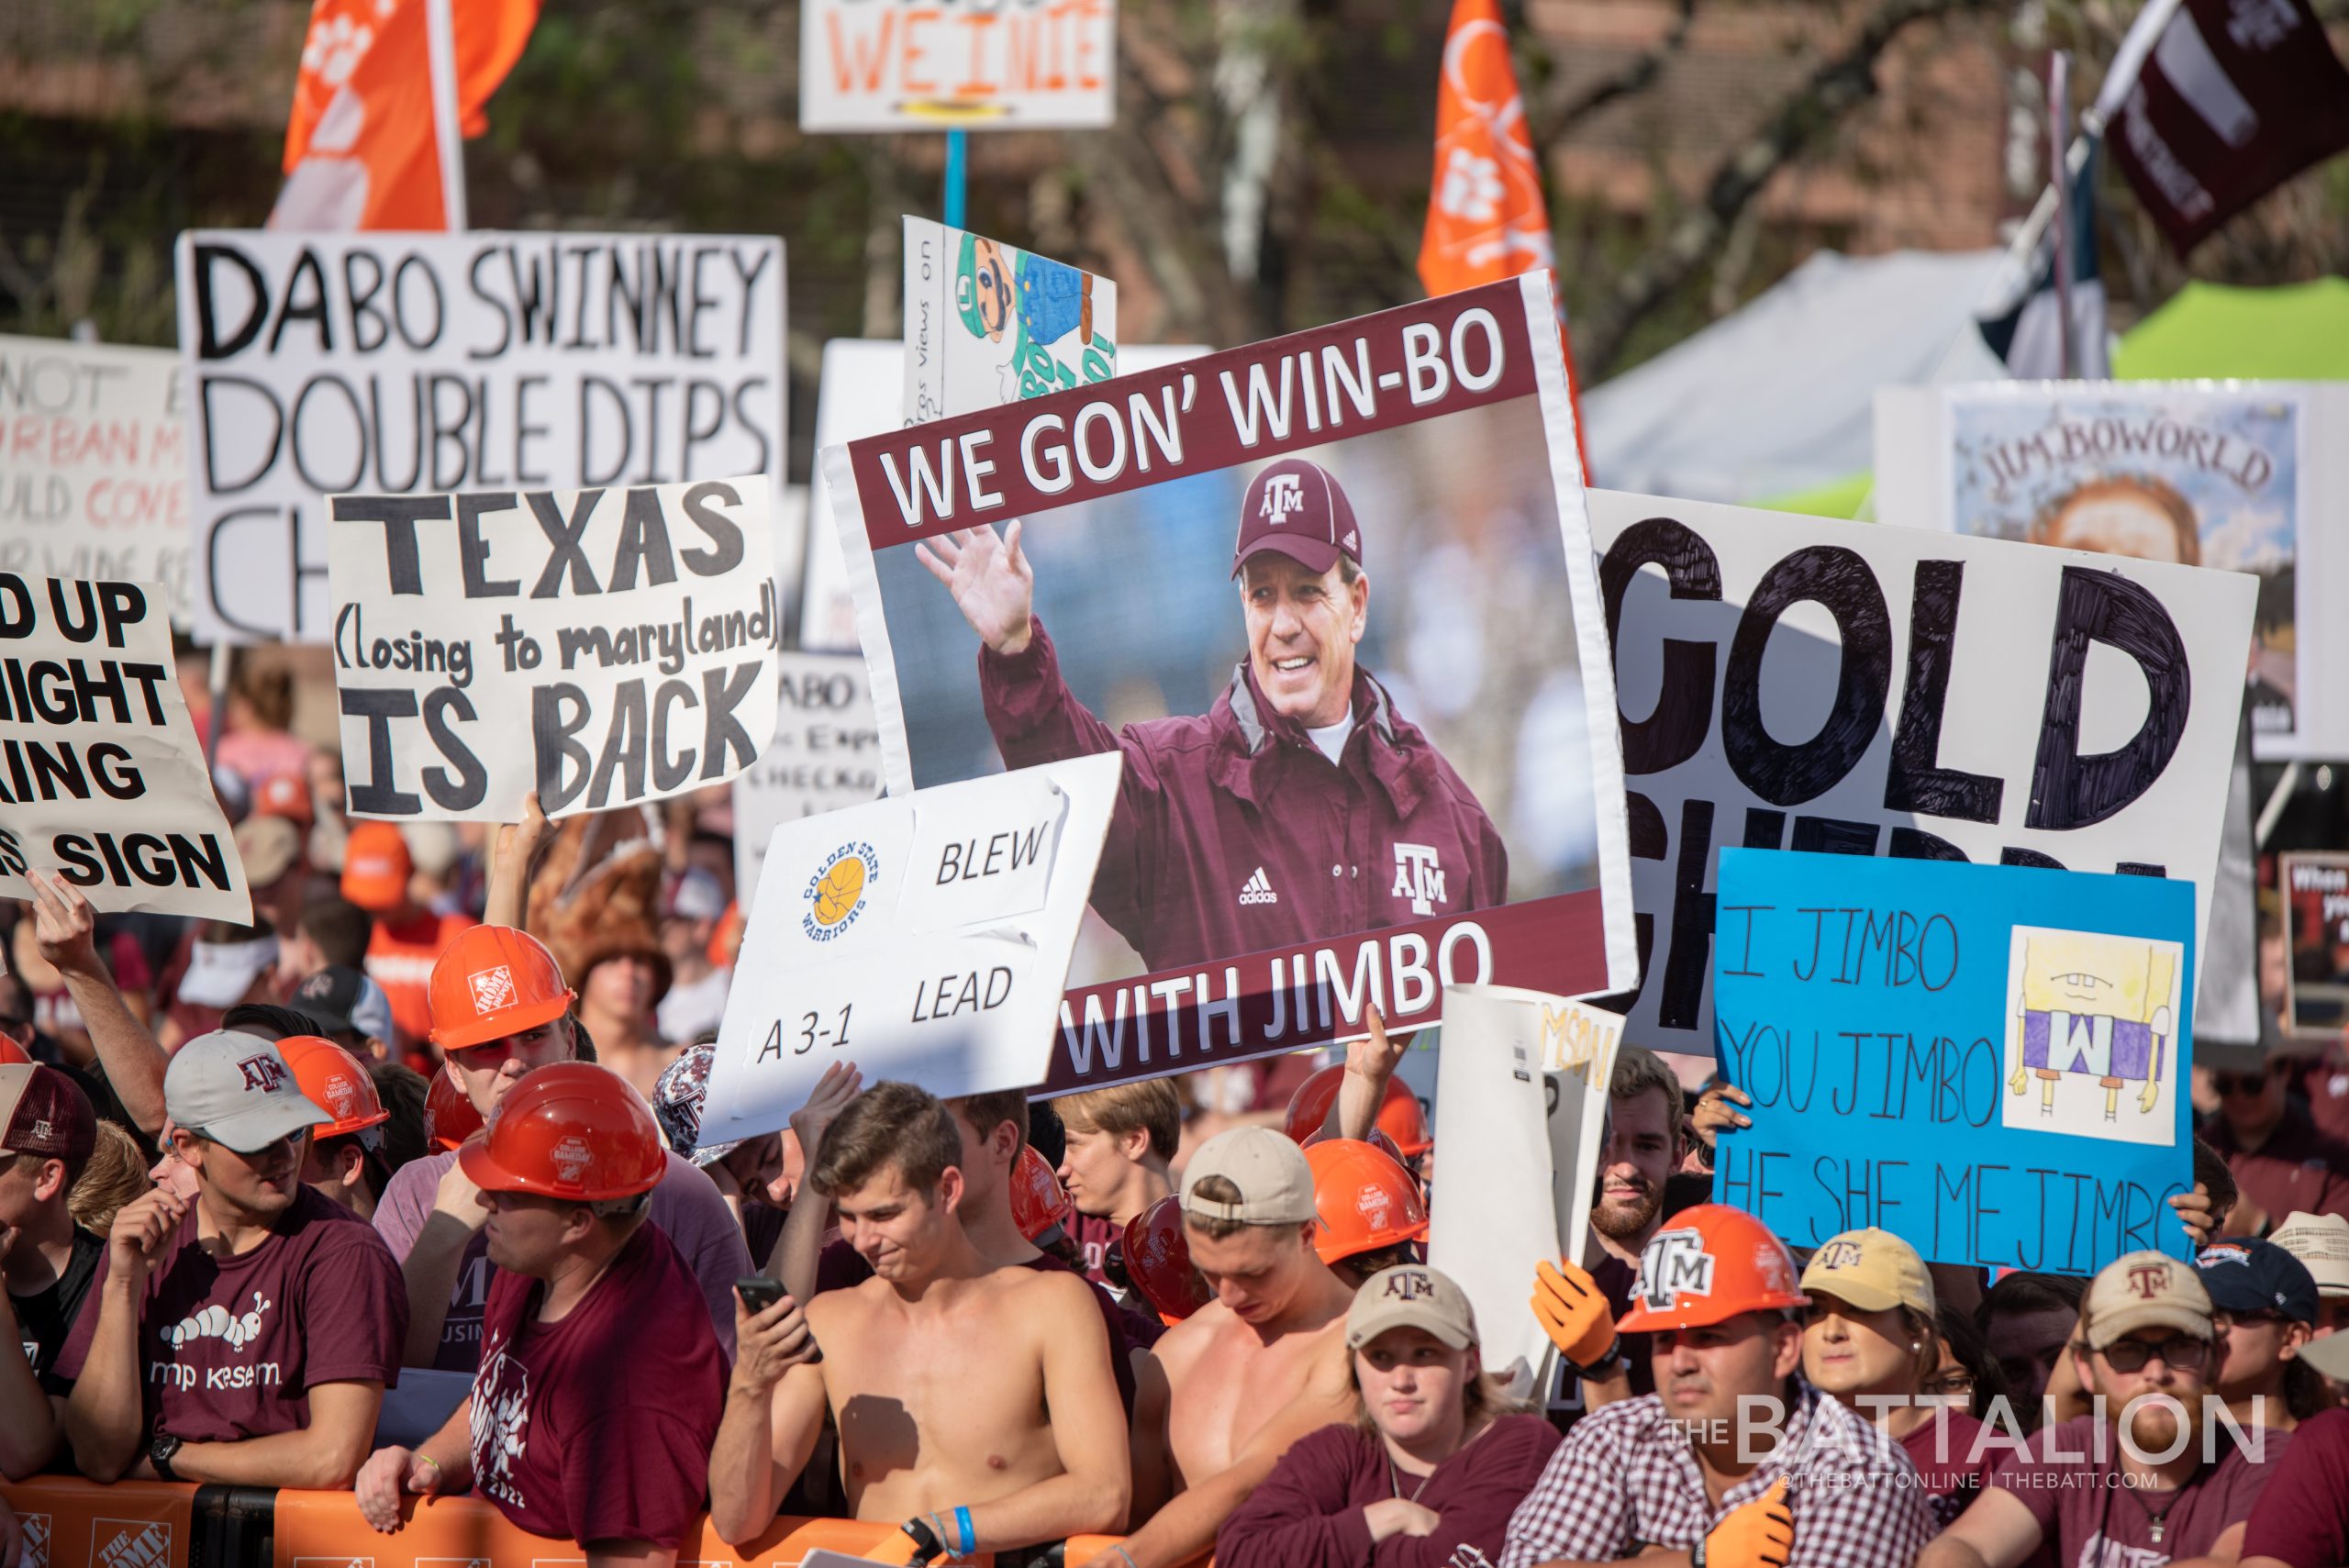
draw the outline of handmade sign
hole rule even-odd
[[[2278,875],[2283,893],[2284,939],[2288,958],[2286,1012],[2288,1031],[2304,1037],[2336,1040],[2349,1026],[2349,854],[2336,851],[2300,851],[2284,854],[2278,861]]]
[[[350,812],[354,816],[439,820],[516,821],[534,789],[548,817],[634,806],[729,782],[751,765],[776,727],[780,608],[773,578],[770,485],[760,476],[651,487],[333,498],[327,543],[332,594],[332,639]]]
[[[1628,984],[1634,965],[1613,695],[1553,300],[1542,274],[852,443],[823,455],[894,793],[1091,752],[1120,751],[1129,768],[1090,905],[1120,940],[1082,956],[1046,1089],[1053,1093],[1327,1043],[1360,1033],[1369,1003],[1402,1030],[1438,1021],[1452,982],[1521,984],[1567,995]]]
[[[769,510],[785,466],[785,269],[781,241],[771,238],[584,234],[320,234],[198,230],[182,235],[177,252],[181,344],[190,383],[195,621],[199,640],[326,642],[333,618],[326,596],[325,496],[340,494],[407,495],[632,487],[763,473]]]
[[[188,541],[187,471],[179,357],[169,350],[0,336],[0,569],[27,578],[54,576],[150,584],[160,591],[175,622],[186,622]]]
[[[2191,1257],[2192,1244],[2166,1199],[2192,1187],[2189,1104],[2194,905],[2186,883],[1956,862],[1918,862],[1730,849],[1720,856],[1716,1023],[1721,1073],[1753,1098],[1752,1126],[1718,1138],[1715,1199],[1747,1208],[1796,1247],[1817,1245],[1845,1230],[1876,1225],[1906,1238],[1930,1262],[2075,1274],[2092,1273],[2122,1253],[2150,1248]]]
[[[879,798],[882,792],[879,738],[862,656],[785,651],[777,655],[778,701],[775,731],[755,763],[735,779],[732,791],[737,902],[751,906],[770,838],[780,824]]]
[[[833,1061],[854,1061],[868,1080],[912,1081],[941,1097],[1030,1086],[1041,1080],[1052,1045],[1052,1023],[1120,779],[1121,762],[1114,754],[1076,759],[860,805],[785,823],[774,831],[742,946],[759,961],[739,968],[719,1034],[704,1123],[734,1139],[782,1128]]]
[[[1111,379],[1117,373],[1116,286],[1112,281],[981,236],[907,216],[904,220],[905,422],[911,425]]]
[[[1107,128],[1115,120],[1116,0],[806,0],[800,9],[800,127],[808,132],[933,130],[960,126],[991,129]]]
[[[143,584],[0,574],[0,896],[29,900],[28,868],[55,875],[76,887],[101,912],[134,910],[250,923],[251,907],[239,851],[211,786],[203,751],[175,676],[168,605],[159,590]]]
[[[2328,611],[2349,575],[2349,557],[2325,548],[2323,520],[2349,510],[2349,464],[2338,450],[2349,438],[2349,390],[2300,384],[2099,383],[1997,383],[1935,389],[1886,389],[1876,409],[1878,471],[1893,475],[1878,493],[1882,521],[2250,573],[2258,584],[2245,701],[2259,760],[2349,752],[2349,683],[2332,678],[2349,651]]]
[[[1660,1051],[1711,1056],[1715,851],[1728,844],[1925,860],[1951,859],[2176,878],[2196,887],[2198,950],[2218,857],[2256,585],[2244,575],[1975,538],[1597,492],[1591,504],[1620,693],[1643,980],[1628,1005],[1630,1037]]]

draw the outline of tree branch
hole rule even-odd
[[[1800,89],[1782,104],[1765,128],[1729,154],[1717,168],[1701,202],[1674,226],[1664,240],[1632,264],[1596,306],[1575,316],[1577,359],[1594,382],[1601,378],[1620,356],[1632,328],[1699,272],[1731,223],[1778,172],[1877,91],[1875,66],[1896,36],[1916,22],[1983,7],[1987,0],[1883,0],[1844,52],[1820,66]]]
[[[1564,74],[1553,67],[1542,90],[1528,105],[1527,120],[1529,132],[1535,146],[1546,146],[1572,130],[1606,105],[1647,89],[1657,80],[1666,61],[1684,47],[1695,17],[1697,0],[1678,0],[1678,13],[1669,31],[1657,44],[1612,74],[1575,92],[1568,92]]]

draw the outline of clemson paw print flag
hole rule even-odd
[[[273,228],[320,231],[378,230],[440,231],[451,228],[434,112],[428,0],[315,0],[289,116],[284,165],[287,179],[269,220]],[[483,107],[518,58],[536,21],[539,0],[443,0],[449,6],[457,111],[463,136],[478,136],[487,128]]]
[[[1553,266],[1554,251],[1540,174],[1497,0],[1454,0],[1442,56],[1430,202],[1418,265],[1422,284],[1432,297]],[[1570,345],[1566,352],[1570,397],[1574,399],[1576,448],[1588,470]]]

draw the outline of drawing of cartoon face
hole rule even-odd
[[[1015,285],[1011,263],[999,246],[990,239],[979,239],[974,247],[974,264],[969,282],[975,307],[990,339],[999,340],[1012,315]]]
[[[2085,932],[2034,931],[2027,937],[2021,1010],[2027,1012],[2060,1012],[2147,1023],[2171,1006],[2175,985],[2175,959],[2160,945],[2135,939]]]

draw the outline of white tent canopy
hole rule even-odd
[[[1900,252],[1861,259],[1823,250],[1738,311],[1659,356],[1587,393],[1583,401],[1593,482],[1609,489],[1737,504],[1787,495],[1865,472],[1872,462],[1872,401],[1876,386],[2004,378],[2005,368],[1970,328],[1971,317],[1991,284],[2002,250],[1952,253]]]

